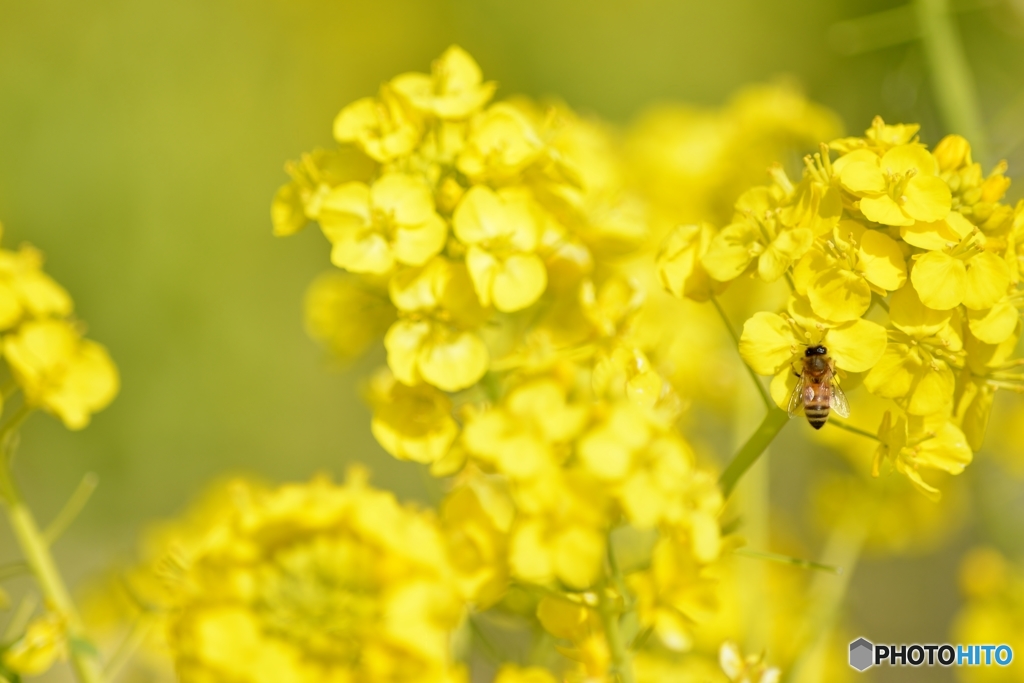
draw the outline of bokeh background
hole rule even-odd
[[[70,433],[49,416],[35,416],[26,428],[17,471],[40,518],[48,520],[89,470],[100,475],[100,489],[55,552],[72,581],[81,581],[131,553],[139,532],[149,520],[174,514],[212,478],[243,470],[275,480],[306,478],[318,470],[339,473],[353,460],[368,463],[376,481],[406,499],[427,499],[421,468],[388,458],[373,440],[357,381],[381,361],[381,354],[340,369],[303,333],[301,302],[306,286],[327,262],[328,243],[313,229],[284,241],[270,236],[269,202],[286,177],[281,165],[305,150],[331,143],[330,124],[339,109],[400,71],[423,70],[451,42],[469,49],[503,94],[557,95],[574,108],[625,126],[651,104],[670,101],[717,107],[742,85],[787,77],[843,117],[848,133],[861,131],[877,113],[889,121],[921,121],[923,139],[932,144],[945,134],[910,11],[890,1],[754,0],[683,1],[675,0],[377,0],[373,2],[294,0],[89,0],[0,0],[0,215],[8,248],[27,240],[47,253],[47,270],[72,293],[92,337],[107,345],[121,370],[123,387],[118,399],[82,433]],[[953,538],[939,549],[908,558],[865,561],[853,578],[850,619],[875,642],[945,642],[958,602],[955,573],[964,549],[991,542],[1012,556],[1023,550],[1024,486],[1011,472],[1024,453],[1009,425],[1022,398],[999,394],[995,419],[999,434],[973,466],[981,505],[966,511]],[[956,19],[976,83],[990,150],[987,161],[1008,158],[1012,178],[1024,167],[1024,0],[956,0]],[[807,460],[819,455],[790,438],[772,449],[772,489],[783,509],[804,510]],[[950,672],[926,671],[877,680],[947,680]],[[13,551],[5,528],[0,533],[4,556]],[[1024,197],[1019,181],[1009,198]]]

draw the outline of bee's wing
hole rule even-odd
[[[804,376],[801,374],[798,378],[794,389],[790,397],[788,404],[788,416],[792,418],[802,413],[803,403],[803,392],[805,385]]]
[[[847,398],[844,392],[836,382],[834,375],[830,382],[830,408],[838,415],[843,418],[848,418],[850,414],[850,410]]]

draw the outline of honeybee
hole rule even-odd
[[[819,430],[827,421],[830,409],[843,418],[849,417],[850,412],[847,398],[835,381],[835,368],[826,348],[821,344],[807,348],[802,363],[802,373],[796,373],[799,379],[788,403],[788,413],[791,418],[796,416],[802,408],[811,426]]]

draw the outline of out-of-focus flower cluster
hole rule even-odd
[[[84,326],[73,317],[73,302],[67,291],[42,270],[42,253],[24,244],[16,251],[0,249],[0,340],[8,385],[2,391],[5,400],[20,388],[27,408],[40,408],[57,416],[70,429],[81,429],[89,423],[91,415],[107,406],[118,392],[119,380],[116,368],[104,347],[84,337]]]
[[[777,165],[772,171],[773,183],[748,190],[737,200],[732,222],[720,228],[708,225],[679,227],[669,235],[658,263],[665,285],[676,294],[700,298],[739,278],[788,283],[790,297],[783,313],[756,312],[745,323],[739,350],[757,374],[772,376],[771,395],[784,408],[800,371],[805,347],[823,344],[848,388],[863,384],[875,406],[881,400],[892,402],[878,424],[874,471],[886,465],[904,473],[923,492],[934,497],[939,491],[922,476],[927,470],[961,473],[983,441],[994,392],[999,388],[1022,389],[1013,350],[1020,335],[1018,246],[1024,225],[1024,203],[1014,207],[1000,202],[1010,183],[1002,163],[986,176],[972,159],[969,143],[957,135],[946,136],[932,151],[919,141],[916,125],[888,125],[877,118],[863,137],[835,139],[806,161],[802,177],[795,182]]]

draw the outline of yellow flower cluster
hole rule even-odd
[[[771,394],[780,407],[787,407],[808,346],[824,345],[841,381],[851,387],[861,384],[877,398],[893,401],[878,427],[875,473],[885,461],[911,479],[922,492],[935,497],[939,492],[921,476],[925,469],[961,473],[981,444],[996,388],[1021,389],[1011,356],[1019,335],[1018,246],[1024,225],[1024,203],[1013,207],[1000,203],[1009,183],[1002,163],[987,177],[971,158],[969,144],[959,136],[947,136],[931,151],[917,139],[917,125],[887,125],[877,117],[864,137],[837,139],[806,160],[802,180],[794,183],[778,165],[771,170],[773,183],[748,190],[736,202],[732,222],[719,229],[709,225],[679,227],[670,234],[659,257],[659,272],[665,286],[676,295],[703,298],[745,275],[767,283],[785,281],[790,297],[783,313],[755,312],[745,323],[739,350],[756,373],[772,376]]]
[[[463,621],[465,602],[436,516],[399,505],[391,494],[368,486],[365,473],[354,469],[343,486],[322,478],[272,489],[239,479],[223,484],[188,515],[152,533],[144,569],[129,576],[133,591],[159,610],[179,680],[190,682],[373,681],[450,683],[464,680],[462,669],[453,660],[453,635]]]
[[[68,293],[42,270],[42,255],[31,246],[22,246],[17,252],[0,248],[0,347],[16,386],[23,392],[26,407],[43,409],[59,417],[69,429],[81,429],[89,423],[91,415],[107,406],[119,390],[119,378],[116,368],[104,347],[83,337],[82,326],[72,317],[73,303]],[[14,387],[2,393],[7,399]]]
[[[306,301],[309,331],[344,358],[361,352],[374,334],[382,334],[388,362],[367,384],[374,437],[394,457],[429,465],[434,475],[455,477],[440,510],[460,585],[477,608],[507,607],[510,585],[556,597],[528,605],[561,644],[570,668],[601,677],[610,660],[601,605],[623,600],[625,591],[636,591],[641,624],[674,650],[685,649],[692,640],[691,585],[720,554],[722,496],[711,473],[699,468],[695,452],[674,426],[683,404],[657,365],[670,320],[644,314],[648,290],[627,256],[654,249],[641,193],[634,190],[615,136],[601,124],[581,118],[561,104],[541,105],[519,98],[489,104],[495,90],[465,51],[453,46],[434,63],[430,74],[402,74],[383,86],[377,96],[347,105],[334,122],[339,151],[317,151],[288,166],[293,180],[279,191],[272,210],[276,234],[287,235],[315,220],[331,244],[331,263],[343,270],[315,282]],[[619,571],[608,535],[618,528],[655,535],[652,564]]]

